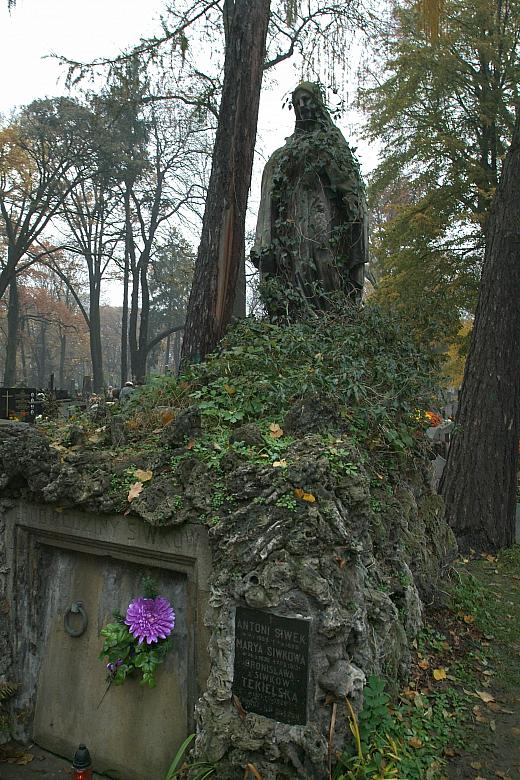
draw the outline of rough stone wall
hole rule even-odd
[[[226,780],[242,779],[245,763],[254,763],[264,780],[325,779],[332,703],[338,702],[334,749],[340,749],[348,733],[344,700],[347,695],[357,709],[361,708],[363,683],[369,674],[381,674],[395,682],[406,677],[409,661],[409,643],[421,626],[421,595],[429,596],[454,549],[454,538],[442,519],[440,499],[431,491],[427,454],[403,461],[403,469],[379,480],[365,470],[363,457],[344,436],[335,439],[349,468],[338,468],[319,433],[301,434],[285,454],[286,466],[274,466],[231,449],[220,459],[218,479],[210,464],[203,462],[181,442],[194,431],[191,427],[181,438],[173,436],[154,456],[133,456],[133,465],[154,470],[154,478],[127,510],[153,525],[179,524],[189,519],[209,525],[213,551],[210,606],[205,620],[210,631],[211,666],[207,689],[196,709],[198,726],[195,750],[198,757],[219,762],[216,777]],[[240,713],[232,699],[235,607],[240,605],[271,610],[280,616],[309,618],[311,627],[308,725],[289,726],[252,713]],[[26,426],[13,426],[0,435],[0,485],[5,496],[100,512],[121,511],[120,499],[112,489],[113,475],[126,466],[106,452],[78,450],[60,455],[40,433]],[[240,438],[254,450],[254,425]],[[0,626],[0,648],[8,647],[8,639]],[[314,501],[298,497],[298,491],[305,491]],[[0,588],[3,583],[0,557]]]
[[[8,568],[5,544],[0,543],[0,680],[6,681],[8,671],[11,664],[11,655],[9,637],[7,630],[7,618],[10,607],[8,596],[8,578],[9,572]],[[7,502],[0,502],[0,540],[5,540],[5,512],[9,505]]]
[[[357,709],[361,708],[363,683],[369,674],[380,674],[395,682],[406,677],[409,661],[409,642],[421,627],[421,601],[417,586],[434,586],[443,563],[449,559],[454,540],[441,519],[441,505],[429,487],[427,470],[416,472],[412,481],[401,476],[392,491],[392,499],[381,512],[358,452],[350,450],[351,473],[339,477],[322,453],[323,445],[319,437],[309,436],[294,445],[287,470],[245,464],[228,474],[227,489],[243,500],[210,531],[214,546],[214,573],[207,621],[213,636],[210,644],[211,670],[207,690],[198,706],[197,755],[220,762],[216,777],[228,780],[241,778],[246,762],[254,763],[264,780],[328,778],[326,766],[332,702],[338,702],[334,748],[340,750],[348,732],[344,700],[347,695]],[[311,620],[311,665],[309,721],[306,726],[289,726],[248,712],[245,719],[232,702],[234,610],[237,605],[271,609],[280,615],[305,617]],[[294,511],[285,507],[283,498],[302,486],[316,498],[315,502],[298,501]]]

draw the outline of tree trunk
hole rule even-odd
[[[130,185],[127,183],[125,187],[124,204],[125,202],[125,251],[124,262],[123,285],[123,299],[121,329],[121,380],[120,384],[122,387],[128,378],[128,319],[129,297],[130,245],[131,238],[130,233],[132,229],[130,203]]]
[[[67,335],[65,330],[59,334],[60,353],[59,362],[59,369],[58,378],[59,388],[61,389],[65,388],[65,376],[64,378],[65,370],[66,355],[67,339]]]
[[[41,321],[38,336],[38,351],[39,355],[38,364],[38,387],[43,389],[46,385],[47,359],[47,324]]]
[[[4,385],[11,388],[16,382],[16,360],[18,340],[19,318],[20,307],[17,280],[16,275],[12,275],[9,285],[9,299],[7,317],[7,336],[6,353],[4,369]]]
[[[89,312],[90,334],[90,348],[92,368],[92,375],[93,391],[96,393],[101,393],[104,387],[103,366],[100,314],[100,294],[99,285],[91,282],[90,289],[90,301]]]
[[[194,276],[188,307],[182,354],[183,360],[200,360],[216,346],[231,318],[238,271],[244,250],[245,218],[252,168],[265,49],[265,42],[270,10],[270,0],[237,0],[226,3],[226,49],[223,90],[212,162],[212,167]]]
[[[139,277],[137,268],[132,267],[132,287],[129,318],[129,348],[132,379],[136,379],[136,374],[138,359],[138,328],[139,306]]]
[[[174,371],[177,375],[180,369],[181,358],[182,342],[183,336],[182,331],[177,331],[174,336],[173,354],[172,358],[173,362]]]
[[[246,284],[245,261],[245,257],[242,257],[240,263],[237,278],[232,315],[234,320],[244,319],[246,316]]]
[[[140,259],[140,279],[141,301],[138,344],[137,347],[135,368],[133,364],[133,373],[138,382],[144,382],[146,378],[146,371],[148,352],[148,342],[150,303],[149,287],[147,275],[148,269],[148,257]]]
[[[29,385],[28,384],[27,364],[25,352],[24,341],[23,336],[20,340],[20,353],[22,376],[22,381],[25,386]]]
[[[520,114],[518,114],[511,147],[507,155],[489,221],[486,250],[473,333],[465,371],[456,423],[456,427],[440,489],[446,503],[446,516],[458,539],[461,550],[496,550],[511,544],[514,539],[516,480],[520,426],[520,283]]]
[[[19,251],[14,244],[10,242],[8,246],[7,257],[7,263],[2,268],[0,272],[0,299],[2,299],[7,290],[10,286],[13,279],[15,277],[17,264],[20,257]]]

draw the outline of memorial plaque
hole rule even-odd
[[[41,412],[41,405],[37,400],[37,392],[35,388],[12,388],[2,387],[0,390],[0,418],[14,420],[24,422],[34,422],[35,416]]]
[[[234,672],[232,689],[244,709],[284,723],[305,725],[307,721],[308,662],[309,646],[309,620],[282,617],[265,611],[237,606],[235,624],[235,649]]]

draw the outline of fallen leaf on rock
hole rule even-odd
[[[316,500],[315,496],[311,493],[304,492],[302,496],[303,500],[309,503],[313,503],[317,501]]]
[[[60,452],[67,452],[67,447],[66,447],[59,442],[51,442],[48,446]]]
[[[18,765],[26,765],[33,761],[34,757],[35,756],[29,753],[27,753],[17,759],[15,763]]]
[[[473,712],[476,720],[479,723],[488,723],[488,722],[487,718],[483,717],[480,707],[476,704],[473,708]]]
[[[167,409],[161,413],[161,421],[163,425],[164,426],[168,424],[173,420],[175,415],[171,409]]]
[[[277,439],[283,436],[283,429],[276,423],[271,423],[269,427],[270,435],[273,438]]]
[[[152,479],[154,473],[150,470],[135,469],[134,474],[135,478],[143,483]]]
[[[436,681],[440,681],[445,679],[447,678],[447,674],[445,669],[441,668],[438,668],[433,670],[433,676]]]
[[[476,694],[484,703],[495,702],[495,698],[489,693],[485,691],[475,691]]]
[[[274,468],[283,468],[287,467],[287,461],[284,459],[276,461],[274,461],[273,464],[272,464]]]
[[[428,669],[430,665],[428,660],[424,659],[422,659],[422,660],[418,662],[418,667],[424,670]]]
[[[303,496],[305,491],[301,488],[296,488],[295,487],[294,492],[295,497],[301,499]]]
[[[127,498],[128,502],[132,502],[143,490],[143,486],[142,482],[135,482],[131,487],[128,494]]]

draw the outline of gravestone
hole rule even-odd
[[[232,689],[243,709],[284,723],[305,725],[307,721],[307,706],[309,663],[309,620],[284,617],[266,611],[237,606],[235,617],[235,650],[233,684]]]
[[[208,672],[207,635],[203,622],[211,564],[206,530],[203,526],[190,524],[174,528],[153,528],[134,518],[92,515],[76,511],[62,511],[20,503],[6,514],[8,564],[12,575],[9,621],[14,667],[9,675],[24,682],[16,701],[17,710],[29,714],[15,736],[27,739],[56,754],[70,758],[80,741],[89,745],[96,771],[125,780],[147,780],[164,777],[181,742],[195,729],[194,707],[205,686]],[[130,600],[143,594],[143,576],[150,576],[176,611],[176,624],[172,633],[173,647],[157,671],[157,687],[152,690],[135,679],[127,679],[123,685],[107,688],[105,663],[98,658],[102,646],[101,627],[112,621],[115,610],[125,612]],[[83,611],[76,611],[79,602]]]
[[[18,388],[0,387],[0,419],[8,419],[31,423],[34,422],[36,415],[41,413],[41,404],[37,400],[37,392],[35,388]]]

